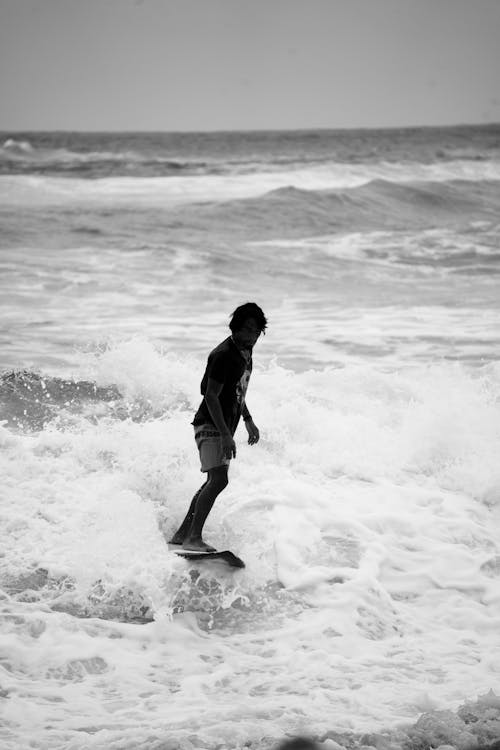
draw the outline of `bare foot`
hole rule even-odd
[[[217,550],[213,546],[209,545],[200,537],[197,538],[185,539],[182,545],[183,549],[188,551],[205,552],[214,552]]]
[[[182,546],[184,541],[183,537],[176,534],[172,537],[172,539],[167,543],[173,545]]]

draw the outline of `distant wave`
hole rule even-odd
[[[393,172],[417,165],[428,171],[427,179],[438,179],[437,174],[449,164],[459,162],[466,166],[466,172],[461,176],[471,179],[474,172],[478,172],[478,178],[487,177],[488,165],[500,161],[500,148],[496,128],[439,129],[435,131],[422,130],[391,132],[378,131],[340,132],[329,131],[211,134],[115,134],[55,133],[0,134],[0,175],[37,175],[89,179],[131,177],[137,178],[200,175],[242,176],[273,172],[304,171],[325,167],[352,170],[353,174],[372,168],[366,179],[377,177],[390,179]]]
[[[239,226],[256,238],[263,237],[271,226],[274,237],[308,236],[330,232],[387,229],[416,229],[481,220],[497,221],[500,214],[500,181],[482,181],[474,182],[459,180],[444,182],[396,183],[383,180],[374,180],[367,184],[345,190],[314,191],[287,187],[271,191],[259,197],[214,204],[197,208],[197,221],[224,222],[225,226]]]
[[[8,137],[0,148],[0,174],[24,175],[35,174],[55,177],[63,176],[99,179],[103,177],[159,177],[173,175],[184,175],[250,174],[263,169],[277,168],[282,169],[325,163],[321,157],[304,159],[293,157],[276,157],[270,160],[256,155],[252,158],[237,158],[229,156],[225,159],[211,159],[207,160],[174,158],[139,150],[121,151],[97,150],[79,151],[63,148],[34,147],[29,140],[18,140]]]
[[[324,165],[324,158],[276,157],[269,159],[256,155],[252,158],[234,158],[205,160],[174,158],[132,151],[120,152],[98,151],[76,152],[64,148],[50,149],[33,147],[29,141],[18,141],[14,139],[7,139],[0,148],[0,175],[43,175],[49,177],[79,177],[85,179],[98,179],[108,177],[125,177],[148,178],[175,176],[247,175],[274,170],[303,169]]]
[[[276,174],[271,179],[254,181],[199,178],[186,178],[155,181],[117,179],[92,182],[81,180],[68,181],[43,177],[0,177],[0,203],[3,207],[3,231],[20,233],[21,226],[16,218],[18,209],[24,213],[27,207],[57,207],[58,211],[81,212],[82,208],[98,208],[98,221],[90,224],[89,234],[105,234],[116,229],[123,219],[123,208],[138,215],[161,211],[156,218],[172,238],[182,239],[187,232],[211,232],[239,237],[244,240],[292,239],[346,232],[407,229],[416,230],[449,226],[465,226],[471,222],[482,221],[498,224],[500,213],[500,179],[481,180],[395,181],[376,179],[366,183],[323,189],[306,188],[293,185],[275,187]],[[309,174],[298,178],[297,183],[315,183],[316,177]],[[84,223],[78,223],[79,233],[88,233]],[[329,179],[320,175],[316,180],[320,183]],[[37,223],[37,214],[33,213],[30,221]]]
[[[117,152],[99,151],[77,152],[62,148],[58,149],[34,148],[29,141],[20,141],[13,139],[6,139],[0,149],[0,174],[25,175],[33,174],[51,176],[72,176],[86,178],[99,178],[113,176],[154,177],[167,175],[217,173],[217,169],[213,169],[204,161],[187,161],[157,156],[152,158],[137,152]]]
[[[100,161],[101,179],[83,179],[81,174],[90,173],[95,169],[88,153],[74,174],[71,161],[65,177],[29,171],[25,174],[4,174],[0,176],[0,201],[3,206],[26,208],[26,205],[80,205],[84,203],[106,207],[127,206],[132,208],[161,206],[162,210],[173,204],[190,204],[228,203],[241,200],[274,201],[291,199],[292,193],[286,190],[300,190],[306,205],[313,200],[325,202],[324,192],[345,191],[344,203],[349,203],[356,194],[350,189],[365,187],[367,194],[357,193],[357,201],[379,203],[391,211],[392,205],[414,199],[422,208],[426,205],[431,214],[445,203],[459,199],[469,205],[470,200],[466,193],[470,193],[477,204],[478,189],[491,193],[494,188],[485,187],[486,183],[500,182],[500,161],[459,161],[440,164],[400,163],[358,164],[332,163],[309,166],[305,168],[227,175],[216,173],[207,174],[202,164],[163,163],[164,175],[153,177],[140,175],[142,162],[133,166],[137,173],[120,177],[104,175],[108,162]],[[455,186],[457,182],[468,183],[459,197]],[[432,183],[449,183],[451,188],[429,187]]]
[[[3,144],[1,151],[10,152],[8,153],[14,154],[18,153],[22,155],[29,154],[33,152],[33,148],[30,142],[26,140],[17,140],[12,138],[8,138]]]

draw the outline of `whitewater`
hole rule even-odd
[[[4,134],[0,138],[0,291],[2,302],[0,400],[0,739],[6,750],[269,748],[288,735],[312,735],[328,750],[374,745],[378,734],[393,749],[446,745],[462,750],[500,738],[500,477],[499,250],[500,166],[497,128],[350,133],[148,135]],[[229,483],[205,525],[208,540],[241,556],[247,567],[236,571],[218,563],[194,565],[170,553],[166,544],[202,480],[190,423],[200,400],[199,386],[208,352],[227,335],[228,316],[247,299],[262,305],[270,326],[256,346],[247,403],[262,434],[258,445],[249,447],[240,428]]]

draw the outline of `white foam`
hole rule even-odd
[[[32,206],[69,205],[76,203],[120,206],[131,205],[136,207],[173,205],[183,203],[223,201],[260,196],[270,191],[292,186],[299,189],[314,190],[353,188],[377,179],[386,180],[397,183],[420,180],[441,182],[455,179],[472,180],[500,180],[500,161],[476,162],[458,160],[436,164],[402,163],[356,164],[332,163],[319,166],[288,171],[262,172],[239,175],[209,175],[157,177],[152,178],[122,177],[100,178],[94,180],[37,176],[0,176],[0,203],[5,206],[28,205]]]
[[[243,571],[206,567],[198,579],[187,563],[169,552],[164,540],[174,529],[201,479],[190,424],[194,385],[203,363],[164,355],[135,342],[106,351],[92,368],[100,386],[115,380],[132,399],[157,402],[148,421],[76,418],[28,437],[0,428],[2,472],[2,581],[47,569],[50,582],[27,602],[3,599],[2,689],[7,691],[5,722],[20,744],[44,741],[52,747],[152,746],[167,736],[201,747],[282,737],[285,732],[367,731],[413,721],[424,707],[450,708],[496,685],[499,657],[498,537],[495,526],[500,506],[499,371],[492,366],[472,374],[459,366],[414,366],[391,372],[364,365],[295,374],[275,364],[254,373],[248,400],[263,437],[255,448],[245,444],[243,426],[238,435],[238,457],[231,467],[231,484],[214,506],[206,528],[207,539],[238,552],[248,565]],[[104,617],[133,616],[144,605],[157,619],[146,625],[123,624]],[[79,619],[67,613],[85,610],[94,619]],[[134,348],[148,366],[137,369]],[[64,612],[52,612],[44,602],[55,604]]]
[[[250,248],[270,248],[287,253],[293,260],[315,262],[320,252],[330,257],[355,262],[360,260],[363,264],[384,265],[394,265],[394,263],[419,263],[419,271],[427,264],[435,276],[441,269],[443,273],[457,272],[457,261],[466,254],[476,257],[475,261],[471,256],[470,266],[479,265],[482,260],[498,256],[498,238],[500,227],[488,222],[473,222],[469,231],[446,227],[418,230],[405,230],[350,232],[297,239],[278,239],[248,242]],[[440,261],[449,263],[441,268],[436,264]]]
[[[1,148],[12,152],[31,153],[33,150],[33,148],[29,141],[25,140],[18,140],[10,138],[4,141]]]

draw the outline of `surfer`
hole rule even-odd
[[[236,308],[231,317],[229,325],[231,335],[210,352],[200,389],[204,397],[192,422],[201,463],[201,471],[207,473],[207,479],[194,496],[183,522],[171,540],[171,544],[182,545],[183,549],[204,552],[215,550],[202,539],[203,527],[217,497],[228,484],[228,469],[231,459],[236,457],[235,431],[242,416],[248,435],[248,444],[253,445],[259,441],[259,431],[252,418],[247,406],[245,397],[252,369],[252,350],[262,332],[266,332],[267,320],[262,310],[256,303],[247,303]]]

